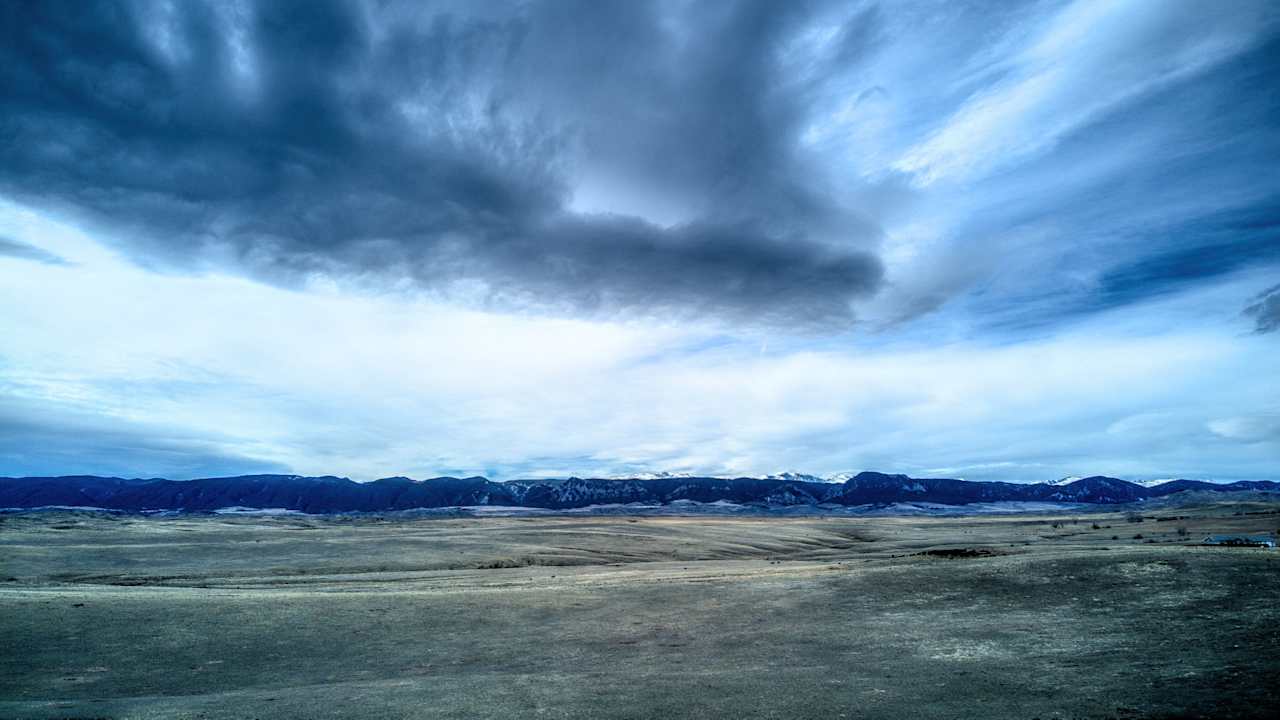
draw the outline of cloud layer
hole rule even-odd
[[[1250,478],[1274,476],[1280,391],[1273,367],[1280,315],[1280,5],[1262,0],[1218,3],[1099,0],[1006,2],[434,2],[281,2],[39,2],[0,6],[0,450],[0,473],[88,471],[175,475],[274,469],[359,476],[480,472],[496,476],[682,470],[723,474],[876,469],[985,479],[1042,480],[1069,474]]]

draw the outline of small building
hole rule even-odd
[[[1202,544],[1207,545],[1239,547],[1253,547],[1276,548],[1276,540],[1272,535],[1211,535],[1205,538]]]

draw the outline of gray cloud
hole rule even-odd
[[[55,254],[38,247],[2,236],[0,236],[0,256],[8,256],[53,265],[64,265],[68,264],[66,260]]]
[[[0,476],[83,474],[115,475],[125,477],[171,477],[175,479],[268,472],[285,472],[288,468],[277,462],[249,458],[227,451],[217,442],[176,432],[156,424],[148,425],[69,410],[51,408],[50,403],[34,404],[9,396],[0,409]]]
[[[188,269],[230,265],[272,283],[300,283],[318,274],[384,285],[406,279],[426,293],[488,305],[577,313],[675,313],[795,326],[849,324],[854,300],[876,292],[884,272],[873,252],[881,233],[875,220],[835,199],[797,148],[812,84],[788,66],[786,47],[800,21],[823,8],[802,3],[694,4],[672,19],[661,6],[597,2],[466,8],[329,1],[238,6],[185,3],[166,14],[147,3],[32,3],[6,6],[0,89],[9,108],[0,123],[0,191],[24,200],[70,208],[106,225],[139,262]],[[631,196],[643,185],[682,209],[675,223],[622,211],[573,211],[574,189],[584,177]],[[876,14],[853,16],[830,62],[849,64],[874,40]]]
[[[1251,317],[1255,322],[1255,332],[1259,334],[1274,332],[1280,329],[1280,284],[1261,293],[1253,299],[1243,312],[1247,317]]]

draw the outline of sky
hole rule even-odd
[[[263,472],[352,477],[482,475],[497,479],[673,472],[736,476],[794,471],[822,475],[860,469],[1024,483],[1103,473],[1126,478],[1280,479],[1280,5],[1264,0],[1162,0],[805,2],[344,2],[49,2],[0,7],[0,475],[94,474],[178,479]]]

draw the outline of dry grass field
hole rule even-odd
[[[1123,513],[949,518],[753,517],[574,517],[488,518],[187,516],[156,518],[85,513],[31,513],[0,516],[0,718],[527,718],[1066,718],[1273,717],[1280,703],[1280,551],[1196,546],[1207,533],[1277,531],[1280,504],[1218,503],[1147,511],[1143,522],[1129,522]]]

